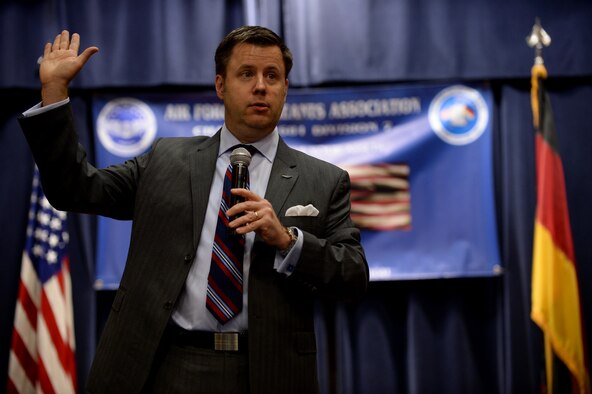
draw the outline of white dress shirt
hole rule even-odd
[[[248,282],[251,254],[255,233],[251,232],[246,235],[243,265],[243,307],[241,312],[224,325],[218,322],[206,308],[206,299],[207,281],[211,261],[212,249],[223,186],[223,180],[230,160],[231,148],[240,143],[224,125],[221,132],[219,152],[204,223],[195,259],[185,284],[185,290],[181,295],[176,309],[173,313],[173,320],[180,326],[189,330],[218,331],[247,331],[248,301]],[[257,148],[258,152],[253,155],[249,166],[250,190],[263,197],[267,188],[272,166],[278,147],[279,136],[277,127],[271,134],[251,145]],[[296,229],[299,235],[296,243],[285,258],[277,250],[274,268],[279,272],[289,275],[297,261],[302,247],[303,241],[300,231]]]

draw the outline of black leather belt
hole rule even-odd
[[[175,324],[168,324],[166,331],[167,337],[174,343],[179,345],[192,346],[200,348],[221,351],[239,352],[242,353],[247,351],[248,337],[246,332],[219,332],[199,331],[187,330],[180,327]]]

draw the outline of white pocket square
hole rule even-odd
[[[286,210],[285,216],[318,216],[319,212],[320,211],[311,204],[306,205],[308,206],[297,205],[291,207]]]

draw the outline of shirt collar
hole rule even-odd
[[[274,159],[276,154],[279,140],[279,135],[277,127],[272,132],[262,139],[248,145],[256,147],[259,152],[264,157],[271,163]],[[218,157],[225,153],[234,146],[241,143],[228,129],[224,123],[221,131],[220,142]]]

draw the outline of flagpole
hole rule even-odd
[[[542,51],[543,47],[548,47],[551,43],[551,38],[548,34],[542,27],[539,17],[535,17],[535,22],[532,28],[531,34],[526,37],[526,41],[529,46],[535,49],[535,56],[534,63],[535,65],[544,63],[542,55]]]
[[[540,18],[536,16],[530,35],[526,36],[526,41],[529,46],[535,50],[533,65],[531,71],[531,103],[534,128],[538,129],[540,125],[540,112],[538,95],[539,91],[539,83],[540,79],[546,79],[547,73],[542,54],[543,48],[549,46],[551,42],[551,38],[542,27],[540,22]],[[546,388],[544,391],[548,393],[553,393],[553,354],[552,347],[547,334],[543,330],[544,358],[544,364],[545,368],[544,379]]]
[[[535,128],[539,129],[540,115],[538,104],[539,102],[537,95],[539,90],[539,79],[547,79],[547,73],[542,54],[543,47],[548,47],[551,43],[551,38],[547,32],[543,28],[540,22],[540,18],[536,17],[531,33],[526,38],[526,42],[530,47],[535,49],[534,63],[531,72],[531,97],[533,120]]]

